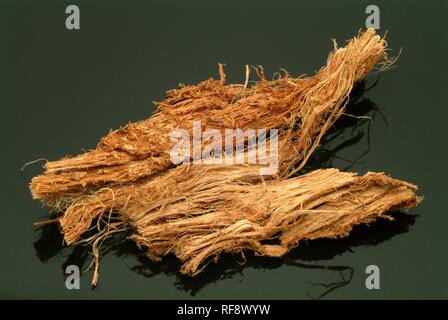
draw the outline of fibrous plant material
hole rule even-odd
[[[372,28],[350,40],[344,48],[335,48],[328,58],[327,64],[315,76],[294,78],[287,74],[273,81],[266,80],[261,68],[256,68],[260,80],[249,86],[249,68],[245,83],[226,85],[224,71],[220,65],[220,80],[211,79],[194,86],[187,86],[168,92],[167,98],[158,104],[158,111],[149,119],[127,125],[103,138],[96,149],[78,156],[45,163],[46,172],[32,180],[31,189],[34,198],[63,211],[58,219],[67,244],[88,243],[92,245],[96,264],[93,283],[97,283],[99,251],[102,242],[112,234],[128,230],[135,230],[132,238],[154,261],[168,254],[174,254],[184,263],[181,272],[196,276],[209,261],[216,260],[222,252],[239,253],[249,249],[266,256],[282,256],[302,241],[325,237],[333,238],[346,236],[355,224],[372,222],[379,217],[389,217],[388,211],[406,210],[418,204],[420,200],[415,194],[416,186],[378,173],[369,173],[361,177],[333,169],[319,170],[297,177],[292,177],[303,168],[325,134],[343,113],[353,86],[378,64],[382,70],[393,63],[386,55],[386,43]],[[202,130],[216,129],[225,136],[225,129],[279,129],[278,143],[279,173],[263,177],[259,171],[260,164],[183,164],[175,167],[169,158],[173,144],[169,133],[178,128],[187,129],[191,134],[193,121],[202,121]],[[81,237],[88,231],[97,228],[91,237]],[[243,150],[244,157],[248,157],[250,150]]]
[[[217,259],[222,252],[241,253],[245,250],[252,250],[261,255],[280,257],[298,245],[300,241],[321,238],[334,238],[347,236],[354,226],[361,223],[369,223],[380,217],[391,218],[386,214],[392,210],[406,210],[418,204],[419,200],[414,193],[416,187],[408,183],[390,178],[380,173],[369,173],[358,178],[355,174],[340,172],[334,168],[314,171],[299,177],[250,185],[242,184],[237,180],[213,184],[217,172],[209,171],[191,185],[191,180],[178,187],[182,189],[194,190],[194,184],[200,187],[210,180],[205,190],[188,192],[184,192],[185,200],[159,203],[159,207],[153,207],[158,201],[149,201],[147,206],[141,199],[128,206],[123,212],[127,220],[136,230],[137,234],[131,238],[141,247],[146,248],[148,256],[155,260],[169,253],[173,253],[184,263],[180,271],[190,275],[197,275],[208,262]],[[172,184],[173,190],[179,190]],[[171,200],[177,197],[166,197]]]
[[[271,81],[266,80],[261,68],[255,68],[260,79],[249,87],[249,70],[244,84],[225,84],[225,73],[220,65],[220,80],[210,79],[194,86],[186,86],[168,92],[165,100],[157,104],[157,112],[147,120],[129,124],[123,128],[112,132],[102,139],[95,150],[73,157],[45,163],[46,173],[32,179],[31,190],[34,198],[53,206],[58,206],[70,201],[80,195],[90,193],[103,187],[125,184],[153,176],[168,169],[173,166],[170,160],[170,153],[173,143],[170,139],[170,132],[177,128],[192,130],[193,121],[201,121],[203,130],[210,129],[224,130],[234,128],[245,130],[249,128],[279,129],[279,148],[288,152],[279,151],[280,170],[278,174],[282,177],[289,176],[301,169],[317,146],[321,138],[339,116],[343,113],[347,98],[355,82],[360,80],[378,64],[383,69],[393,63],[387,57],[385,40],[376,34],[372,28],[349,41],[345,47],[338,48],[335,42],[334,51],[329,55],[327,63],[315,76],[294,78],[286,73],[278,79]]]
[[[319,238],[334,238],[347,236],[354,226],[361,223],[369,223],[380,217],[391,219],[389,211],[406,210],[417,205],[420,200],[415,194],[416,186],[403,181],[393,179],[381,173],[368,173],[363,176],[331,169],[316,170],[298,177],[281,180],[264,181],[255,168],[247,166],[229,166],[213,165],[209,166],[181,166],[140,186],[119,188],[115,190],[103,190],[103,195],[87,199],[70,214],[81,216],[84,211],[95,210],[106,218],[113,208],[120,213],[117,224],[124,220],[136,232],[131,238],[141,247],[146,248],[147,255],[155,261],[172,252],[184,263],[181,272],[194,276],[213,258],[217,259],[222,252],[241,253],[245,250],[253,250],[259,254],[276,257],[284,255],[301,241]],[[109,195],[113,191],[113,200]]]

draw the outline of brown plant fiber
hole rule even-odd
[[[345,110],[349,95],[355,83],[364,78],[376,65],[382,71],[394,62],[386,54],[386,41],[369,28],[340,48],[335,45],[327,60],[327,64],[315,76],[294,78],[287,73],[271,82],[265,79],[261,66],[255,69],[260,79],[249,86],[250,68],[246,70],[245,84],[226,84],[223,68],[219,67],[220,80],[209,79],[195,86],[185,86],[168,92],[166,99],[158,103],[156,113],[149,119],[129,124],[119,130],[113,131],[100,141],[96,149],[77,156],[45,163],[45,173],[32,179],[30,187],[34,198],[62,212],[58,219],[67,244],[87,243],[92,245],[95,267],[93,283],[97,284],[100,248],[104,240],[116,233],[132,230],[131,238],[153,261],[173,253],[183,262],[180,272],[193,276],[201,272],[208,263],[217,260],[222,252],[243,254],[246,249],[261,255],[280,257],[304,241],[320,238],[346,237],[355,225],[372,222],[378,218],[392,219],[389,212],[410,209],[422,200],[415,194],[417,187],[407,182],[391,178],[381,173],[368,173],[362,176],[333,169],[315,170],[300,176],[295,176],[305,165],[323,137]],[[187,129],[191,134],[193,121],[202,121],[202,130],[216,129],[224,134],[224,129],[279,129],[278,146],[279,170],[275,175],[260,175],[260,164],[182,164],[175,167],[169,159],[173,143],[170,139],[170,132],[176,128]],[[244,150],[245,158],[252,151]]]
[[[193,276],[201,271],[208,261],[217,260],[221,252],[241,253],[245,250],[252,250],[259,254],[275,257],[280,257],[299,244],[300,241],[321,238],[334,238],[347,236],[355,224],[372,222],[379,217],[388,217],[387,212],[391,210],[406,210],[416,205],[420,200],[414,195],[415,186],[405,182],[393,179],[378,173],[369,173],[361,177],[333,169],[315,171],[302,176],[281,181],[272,181],[250,185],[234,180],[224,179],[224,183],[210,184],[200,192],[184,192],[182,184],[177,185],[185,195],[185,200],[159,203],[154,201],[148,206],[140,200],[131,204],[123,211],[130,224],[136,228],[137,234],[131,238],[141,247],[145,247],[149,257],[155,260],[169,253],[173,253],[184,263],[180,271]],[[206,173],[202,180],[207,176],[214,179],[217,173],[212,170]],[[198,186],[193,186],[187,181],[187,189],[202,186],[203,181],[197,179]],[[234,178],[236,174],[230,173],[230,179]],[[176,199],[170,196],[164,199]]]
[[[202,130],[214,128],[222,131],[234,128],[245,130],[249,128],[279,129],[279,148],[289,152],[280,152],[280,177],[286,177],[301,169],[317,146],[321,138],[339,116],[343,113],[347,98],[355,82],[361,80],[377,64],[384,69],[392,63],[387,57],[385,40],[378,36],[372,28],[349,41],[345,47],[338,48],[334,42],[334,51],[329,55],[327,63],[315,76],[294,78],[287,74],[273,81],[266,80],[261,68],[255,68],[260,80],[249,86],[249,68],[246,73],[247,78],[244,84],[225,84],[225,73],[220,65],[220,80],[209,79],[195,86],[187,86],[169,91],[165,100],[157,104],[158,110],[150,119],[128,124],[124,128],[111,132],[102,139],[95,150],[73,157],[45,163],[46,173],[32,179],[31,188],[33,197],[54,206],[60,205],[62,200],[71,200],[78,196],[108,186],[132,182],[156,175],[172,167],[169,154],[172,146],[169,135],[174,128],[183,128],[191,131],[193,120],[202,121]],[[295,124],[299,124],[300,130],[292,130]]]
[[[181,272],[191,275],[199,273],[208,261],[223,252],[240,253],[244,250],[252,250],[263,255],[279,257],[298,245],[300,241],[321,238],[334,238],[347,236],[354,226],[361,223],[369,223],[380,217],[392,219],[387,212],[408,209],[417,205],[420,200],[415,194],[416,186],[403,181],[393,179],[381,173],[368,173],[360,177],[353,173],[340,172],[336,169],[316,170],[298,177],[281,180],[264,181],[255,168],[247,166],[198,165],[189,167],[181,166],[142,185],[102,191],[102,196],[86,199],[70,214],[80,217],[84,211],[100,210],[96,213],[106,217],[113,207],[121,216],[136,232],[131,238],[141,247],[146,248],[147,255],[155,261],[172,252],[184,263]]]

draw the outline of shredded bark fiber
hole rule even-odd
[[[123,184],[154,176],[172,167],[169,153],[172,146],[169,135],[174,128],[183,128],[191,131],[193,120],[202,121],[202,129],[216,129],[222,131],[234,128],[245,130],[249,128],[279,129],[279,148],[289,152],[280,152],[280,177],[290,176],[302,168],[319,143],[320,139],[342,113],[347,102],[347,98],[355,82],[361,80],[378,64],[381,70],[387,67],[393,62],[387,57],[385,40],[376,34],[372,28],[349,41],[345,47],[339,49],[334,42],[334,51],[329,55],[327,63],[315,76],[294,78],[287,73],[279,79],[271,81],[266,80],[261,67],[255,68],[260,80],[249,86],[249,68],[246,73],[247,78],[244,84],[225,84],[225,75],[221,64],[219,69],[220,80],[209,79],[195,86],[187,86],[168,91],[166,100],[157,103],[158,108],[156,113],[146,120],[128,124],[124,128],[111,132],[101,140],[95,150],[73,157],[45,163],[46,174],[32,178],[31,189],[33,197],[54,206],[60,205],[80,195],[97,190],[106,186]],[[294,126],[299,126],[300,130],[294,130]]]
[[[342,48],[335,47],[326,64],[315,76],[294,78],[287,74],[273,81],[267,81],[260,66],[255,69],[260,79],[249,87],[249,67],[244,84],[225,84],[225,74],[220,64],[220,80],[209,79],[195,86],[186,86],[168,92],[165,100],[158,103],[157,112],[147,120],[129,124],[123,128],[111,132],[101,140],[96,149],[77,156],[46,163],[44,174],[33,178],[30,186],[33,197],[63,212],[58,219],[67,244],[88,243],[92,245],[95,265],[93,284],[98,282],[99,249],[104,240],[113,234],[127,230],[134,230],[132,238],[140,248],[144,248],[149,258],[157,260],[168,254],[174,254],[184,263],[180,272],[195,276],[211,261],[216,261],[222,252],[241,253],[245,250],[254,250],[257,254],[278,257],[284,255],[302,241],[320,238],[346,237],[355,225],[371,222],[380,217],[392,219],[388,212],[408,209],[417,205],[421,199],[415,195],[416,185],[391,178],[381,173],[368,173],[362,176],[333,169],[316,170],[301,176],[295,176],[305,165],[325,134],[343,113],[352,87],[377,65],[382,71],[394,62],[387,57],[385,40],[369,29],[351,40]],[[262,176],[259,171],[260,165],[195,164],[174,166],[170,160],[171,141],[170,132],[177,128],[192,130],[193,119],[202,121],[202,129],[217,129],[224,134],[224,129],[279,128],[278,156],[279,160],[279,174]],[[94,234],[87,238],[82,235],[97,228]],[[245,150],[244,157],[248,157],[249,150]]]
[[[184,264],[180,272],[196,276],[211,258],[217,258],[221,252],[239,253],[245,250],[252,250],[263,255],[278,257],[285,254],[303,240],[343,237],[348,235],[354,225],[371,222],[380,217],[392,219],[387,212],[408,209],[417,205],[420,200],[415,194],[416,186],[409,183],[391,178],[381,173],[368,173],[360,177],[353,173],[340,172],[336,169],[315,170],[308,174],[289,179],[264,181],[256,169],[248,166],[231,166],[212,165],[208,166],[181,166],[140,186],[128,186],[113,190],[104,190],[101,196],[85,200],[68,214],[80,217],[84,211],[96,210],[106,217],[113,207],[123,220],[136,230],[136,234],[131,237],[139,247],[144,247],[150,259],[156,260],[173,252]]]

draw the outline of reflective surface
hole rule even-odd
[[[245,265],[241,256],[226,256],[197,278],[191,279],[177,274],[178,260],[169,258],[160,263],[150,263],[125,239],[115,239],[104,248],[107,252],[101,261],[99,287],[93,291],[90,287],[91,271],[82,276],[81,291],[65,290],[63,268],[67,264],[89,265],[91,258],[84,247],[62,248],[62,239],[55,225],[36,230],[31,223],[47,218],[47,211],[31,198],[28,189],[29,178],[40,172],[41,163],[28,166],[21,177],[19,170],[25,163],[40,158],[55,159],[95,147],[98,140],[112,128],[149,116],[153,110],[151,101],[162,99],[165,91],[183,83],[192,84],[217,75],[216,62],[225,63],[228,79],[233,82],[244,82],[244,64],[263,65],[267,76],[284,67],[293,75],[311,74],[322,66],[332,46],[330,38],[336,38],[341,45],[363,26],[368,2],[350,1],[339,4],[323,1],[305,3],[245,1],[243,5],[230,1],[225,4],[162,1],[151,4],[140,1],[119,2],[77,1],[81,11],[81,31],[65,30],[65,8],[70,1],[3,1],[0,5],[0,72],[3,150],[1,160],[1,229],[0,298],[274,298],[297,299],[320,298],[448,298],[446,215],[446,120],[448,113],[443,94],[447,76],[446,61],[447,41],[444,20],[448,6],[441,1],[395,3],[376,1],[381,11],[381,32],[388,31],[388,42],[394,54],[403,49],[395,69],[371,76],[352,93],[351,114],[370,116],[371,120],[342,117],[306,169],[329,166],[359,172],[380,171],[417,184],[426,200],[408,215],[398,214],[395,222],[381,221],[368,227],[358,227],[347,239],[314,241],[302,245],[281,260],[247,256]],[[381,272],[381,290],[371,291],[365,289],[365,267],[371,264],[379,265]]]

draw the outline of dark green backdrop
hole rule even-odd
[[[411,212],[411,218],[402,217],[394,224],[377,224],[357,231],[347,240],[324,241],[300,247],[283,262],[250,259],[246,267],[240,267],[229,257],[202,277],[192,281],[175,275],[172,259],[157,265],[145,264],[126,246],[105,256],[101,262],[99,289],[92,291],[89,287],[91,272],[82,277],[81,291],[65,290],[62,265],[72,253],[71,249],[57,250],[61,240],[49,231],[42,233],[31,224],[46,217],[46,210],[31,198],[28,189],[29,178],[40,172],[40,164],[25,168],[25,180],[18,171],[24,163],[42,157],[52,160],[90,148],[110,129],[149,116],[153,109],[151,101],[162,99],[165,91],[182,83],[192,84],[216,75],[217,62],[226,63],[229,81],[244,81],[244,64],[264,65],[266,74],[271,75],[281,67],[296,75],[313,73],[324,64],[334,37],[342,44],[364,26],[366,1],[75,1],[4,1],[0,2],[0,43],[1,167],[0,298],[191,298],[193,293],[198,298],[275,298],[298,299],[316,297],[325,292],[325,288],[314,284],[342,282],[338,266],[347,280],[351,269],[354,276],[324,298],[448,298],[448,278],[446,193],[447,179],[446,124],[448,113],[446,102],[447,54],[446,17],[448,6],[444,1],[374,1],[381,9],[381,33],[388,31],[388,43],[396,54],[401,47],[402,53],[395,69],[368,77],[367,86],[379,81],[365,96],[379,108],[370,127],[370,150],[350,168],[359,172],[381,171],[418,184],[425,201]],[[343,168],[352,160],[368,149],[367,124],[357,131],[365,136],[356,144],[339,152],[333,165]],[[76,3],[81,8],[81,28],[78,32],[65,30],[65,6]],[[375,263],[381,270],[381,289],[376,291],[365,290],[365,267]],[[351,138],[352,130],[346,130],[344,139]]]

